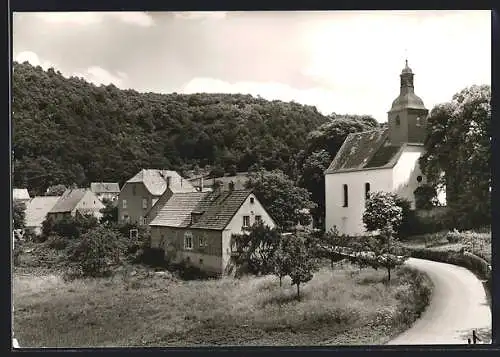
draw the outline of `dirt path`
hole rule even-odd
[[[488,343],[491,338],[491,312],[482,283],[473,273],[466,269],[458,266],[414,258],[410,258],[406,264],[428,274],[434,285],[434,289],[429,306],[412,327],[388,343],[392,345],[437,344],[467,344],[467,338],[472,336],[472,330],[476,329],[480,337]]]

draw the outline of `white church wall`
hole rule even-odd
[[[391,191],[394,192],[400,196],[407,199],[411,202],[413,210],[415,207],[415,199],[413,193],[417,187],[425,183],[426,182],[425,177],[421,172],[418,160],[424,151],[423,146],[412,146],[404,145],[402,153],[392,171],[394,173],[392,178],[393,186]],[[418,182],[419,175],[422,179],[421,182]]]
[[[362,217],[365,207],[365,183],[370,183],[370,192],[381,191],[392,191],[393,186],[392,181],[393,174],[391,169],[375,169],[373,170],[368,170],[329,174],[325,175],[325,227],[327,232],[335,226],[340,232],[349,235],[361,235],[366,232],[363,224]],[[348,184],[348,206],[344,208],[343,185]]]

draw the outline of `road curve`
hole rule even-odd
[[[449,264],[414,258],[409,258],[406,264],[427,274],[433,282],[434,286],[429,305],[412,327],[389,342],[390,345],[411,345],[420,344],[424,345],[441,344],[467,344],[467,337],[472,338],[472,330],[476,329],[481,337],[486,333],[491,340],[491,327],[492,321],[491,312],[484,288],[480,280],[471,272],[465,268]]]

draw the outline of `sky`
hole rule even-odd
[[[98,85],[112,83],[122,89],[132,88],[141,92],[178,93],[216,92],[221,93],[246,93],[272,100],[292,101],[315,106],[324,114],[367,114],[385,123],[392,101],[399,95],[400,75],[406,58],[414,73],[415,92],[430,111],[434,105],[452,100],[453,94],[473,84],[491,84],[491,11],[476,11],[381,11],[271,12],[111,12],[15,13],[13,17],[13,60],[57,69],[65,76],[79,76]]]

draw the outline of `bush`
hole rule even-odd
[[[458,230],[454,229],[453,231],[449,231],[446,235],[446,239],[447,239],[449,243],[459,243],[461,240],[461,234]]]
[[[83,235],[81,241],[75,248],[73,252],[73,257],[78,263],[83,275],[95,277],[108,275],[111,271],[112,266],[120,265],[125,249],[118,234],[115,230],[103,226],[92,229]]]
[[[68,238],[57,235],[51,235],[47,240],[47,244],[49,247],[57,250],[61,250],[65,249],[68,245]]]

